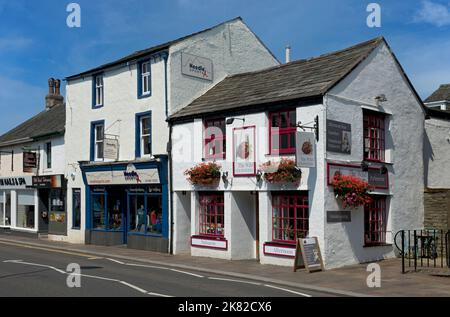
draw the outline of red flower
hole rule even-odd
[[[301,170],[297,168],[294,160],[288,159],[283,159],[278,163],[276,163],[269,161],[261,165],[261,169],[264,173],[264,179],[269,183],[299,183],[302,175]]]
[[[216,185],[220,182],[221,170],[221,166],[213,161],[208,163],[202,163],[184,172],[185,176],[186,175],[189,182],[194,185],[201,185],[205,186],[212,185]]]
[[[372,200],[368,192],[374,188],[367,183],[357,177],[337,174],[333,179],[332,185],[337,198],[341,200],[344,208],[351,207],[349,208],[355,209],[366,204],[370,204]]]

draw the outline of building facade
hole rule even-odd
[[[423,165],[424,107],[385,40],[378,38],[344,50],[263,70],[228,77],[205,94],[170,117],[172,136],[174,223],[174,252],[233,260],[257,259],[264,264],[293,266],[297,238],[318,237],[326,267],[331,268],[394,257],[393,237],[400,229],[421,228],[423,224]],[[371,184],[371,203],[355,209],[344,208],[337,198],[331,184],[335,175],[352,175]],[[276,181],[274,171],[286,171],[285,181]],[[191,181],[202,174],[205,178],[201,184]]]
[[[0,227],[9,232],[38,236],[43,235],[50,238],[56,239],[67,234],[66,193],[64,135],[65,115],[64,99],[60,94],[60,80],[49,79],[49,93],[46,98],[46,105],[45,110],[0,137]]]
[[[166,120],[169,114],[183,107],[230,74],[260,69],[279,64],[275,58],[244,23],[238,18],[189,36],[138,52],[112,63],[67,78],[66,171],[68,178],[68,242],[107,245],[127,245],[132,248],[170,252],[171,231],[170,176],[170,163],[167,150],[169,141],[169,128]]]

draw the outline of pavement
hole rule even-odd
[[[153,293],[171,296],[193,297],[202,296],[242,296],[246,297],[271,296],[350,296],[365,297],[369,296],[398,297],[450,297],[450,278],[444,274],[436,276],[424,272],[401,274],[401,259],[395,259],[378,262],[381,268],[381,288],[369,288],[366,281],[369,275],[366,264],[357,265],[310,274],[303,270],[294,273],[291,268],[268,265],[262,265],[255,261],[229,261],[217,259],[194,257],[187,255],[170,255],[130,249],[123,247],[108,247],[88,245],[79,245],[13,236],[2,234],[0,238],[0,263],[3,263],[0,272],[3,276],[4,265],[8,265],[9,274],[15,274],[11,267],[27,266],[31,269],[37,269],[37,266],[3,261],[19,260],[36,264],[49,263],[55,260],[57,255],[66,257],[55,264],[62,268],[63,264],[67,265],[73,256],[79,258],[82,254],[89,262],[82,265],[92,271],[99,269],[98,274],[106,274],[107,278],[126,283],[130,280],[137,285],[165,285],[163,281],[168,281],[167,288],[152,288],[145,295]],[[124,267],[135,271],[126,276],[121,276]],[[218,281],[226,284],[218,288]],[[110,268],[111,264],[122,268]],[[137,268],[145,269],[145,272],[137,270]],[[193,282],[185,278],[194,278]],[[238,284],[238,288],[229,284]],[[184,287],[192,284],[196,287]],[[0,279],[0,286],[5,280]],[[26,255],[28,259],[22,258]]]

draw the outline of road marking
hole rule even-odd
[[[92,257],[87,260],[99,260],[104,258],[101,257]]]
[[[108,258],[105,259],[122,265],[125,265],[125,263],[114,259]]]
[[[43,267],[51,269],[59,273],[66,275],[72,275],[102,280],[119,283],[142,293],[147,295],[163,297],[170,297],[172,296],[150,292],[130,283],[116,279],[114,279],[98,276],[79,274],[69,273],[49,265],[46,265],[34,263],[24,262],[20,260],[7,260],[2,262],[6,263],[10,263],[26,265],[39,267]]]
[[[224,278],[208,277],[208,279],[213,280],[226,281],[230,282],[241,283],[253,285],[259,286],[263,284],[256,282],[252,282],[240,280],[230,279]]]
[[[161,267],[157,266],[145,265],[138,264],[126,263],[125,265],[129,266],[138,267],[151,268],[163,270],[169,270],[169,268]]]
[[[284,291],[290,293],[298,295],[305,297],[312,297],[312,295],[307,294],[298,292],[283,288],[277,287],[270,285],[265,284],[264,286],[266,287],[275,289]]]
[[[0,240],[0,244],[8,245],[12,246],[16,246],[24,248],[39,250],[43,250],[49,252],[65,254],[77,256],[81,257],[92,258],[92,255],[87,255],[87,254],[72,252],[59,250],[44,248],[46,247],[41,247],[25,245],[17,243],[7,242]]]
[[[204,276],[188,272],[178,270],[174,269],[170,269],[171,271],[179,273],[188,275],[200,278],[204,278]]]

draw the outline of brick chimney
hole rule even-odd
[[[49,110],[55,106],[64,104],[64,98],[65,97],[61,96],[60,89],[61,83],[60,79],[56,80],[54,78],[50,78],[48,81],[49,90],[48,94],[45,99],[46,103],[46,110]]]

